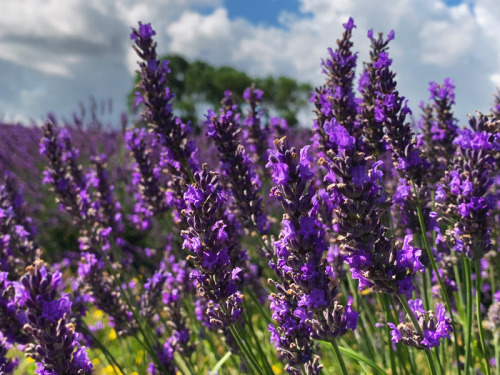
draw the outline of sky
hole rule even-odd
[[[441,82],[448,76],[456,83],[456,114],[462,125],[466,122],[466,114],[477,111],[488,112],[500,78],[500,2],[496,0],[205,0],[150,0],[142,3],[134,0],[1,0],[0,33],[0,120],[9,121],[43,120],[49,111],[67,118],[78,109],[79,101],[88,105],[90,96],[99,101],[112,99],[114,116],[125,110],[125,96],[130,91],[137,62],[129,36],[131,26],[136,26],[138,21],[151,24],[157,30],[158,54],[179,53],[190,59],[203,59],[215,65],[232,65],[254,76],[283,75],[315,85],[323,83],[320,64],[342,33],[342,25],[352,15],[357,26],[353,34],[354,50],[358,52],[358,74],[369,53],[369,42],[366,36],[369,29],[386,34],[393,28],[396,36],[389,51],[397,76],[399,93],[409,99],[409,104],[416,116],[420,114],[418,104],[430,96],[427,90],[429,81]],[[308,112],[302,119],[305,126],[310,125],[313,114]]]

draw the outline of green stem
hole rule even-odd
[[[466,341],[465,354],[465,375],[469,374],[471,355],[472,328],[473,310],[472,286],[471,277],[471,269],[470,260],[463,256],[463,260],[465,273],[466,305],[466,326],[465,337]]]
[[[92,338],[92,340],[103,352],[110,365],[112,365],[114,372],[118,375],[118,371],[115,369],[117,369],[123,374],[125,373],[120,365],[111,353],[101,341],[91,332],[86,323],[83,322],[82,327],[81,325],[82,330]]]
[[[436,351],[431,351],[431,354],[433,359],[436,364],[437,362],[437,367],[439,374],[439,375],[443,375],[443,369],[439,360],[439,358],[436,354],[436,353],[439,348],[437,347],[436,346]]]
[[[441,291],[441,295],[443,296],[451,321],[452,330],[453,330],[454,345],[455,359],[457,364],[458,374],[461,374],[460,362],[457,336],[451,303],[443,281],[438,271],[438,269],[428,241],[426,229],[423,216],[422,209],[420,202],[418,201],[416,206],[419,223],[425,248],[433,270],[439,283]],[[415,196],[418,200],[418,195],[415,183],[411,180],[412,185]]]
[[[389,326],[386,324],[385,328],[387,337],[387,341],[389,349],[390,364],[391,366],[392,374],[396,375],[398,374],[396,364],[394,353],[394,349],[393,349],[391,337],[390,330]],[[389,314],[390,314],[388,296],[384,294],[381,294],[381,301],[383,305],[384,314],[384,318],[386,322],[387,323],[391,321]]]
[[[482,325],[481,302],[481,274],[480,261],[478,257],[475,261],[475,266],[476,278],[475,282],[476,292],[476,308],[477,322],[481,348],[487,371],[487,375],[491,375],[491,371],[487,353],[485,342],[483,329]]]
[[[263,372],[260,367],[260,366],[251,353],[245,345],[243,340],[233,325],[229,325],[229,329],[235,340],[239,348],[242,352],[249,363],[257,374],[263,374]]]
[[[420,337],[424,338],[424,334],[422,328],[419,323],[417,318],[411,309],[405,296],[398,295],[399,300],[401,303],[407,314],[411,318],[412,323]],[[434,360],[431,354],[430,350],[424,350],[427,359],[428,365],[432,375],[437,375]]]
[[[495,353],[496,375],[500,375],[500,335],[497,331],[494,336]]]
[[[453,265],[454,274],[457,286],[458,291],[454,293],[457,296],[456,301],[458,301],[457,306],[457,310],[460,318],[464,321],[463,314],[463,307],[465,306],[462,293],[463,289],[462,290],[461,274],[458,266],[455,261]]]
[[[335,339],[334,339],[331,341],[330,342],[333,348],[335,355],[336,358],[341,368],[342,372],[343,375],[348,375],[348,372],[339,349],[337,343]]]
[[[495,269],[491,261],[489,267],[490,283],[491,289],[491,293],[493,296],[496,292],[495,272]]]
[[[244,316],[246,323],[246,324],[249,328],[251,334],[256,346],[260,357],[261,357],[261,361],[266,369],[267,372],[272,375],[273,373],[272,367],[270,365],[265,354],[262,349],[259,341],[255,333],[255,331],[252,327],[252,323],[246,313],[245,312]],[[248,309],[245,310],[248,312]]]
[[[431,308],[428,296],[428,292],[429,288],[427,274],[427,269],[425,269],[423,275],[422,273],[423,285],[423,289],[424,305],[426,310],[428,310]]]
[[[141,322],[142,320],[140,316],[132,305],[128,296],[125,292],[119,279],[107,256],[104,252],[100,246],[97,246],[101,256],[105,262],[107,268],[111,273],[114,281],[118,288],[122,296],[133,315],[134,319],[137,324],[138,328],[142,335],[144,339],[144,344],[136,336],[136,340],[141,343],[151,356],[155,363],[161,370],[166,372],[166,369],[161,361],[158,356],[152,345],[149,343],[148,336],[142,326]]]

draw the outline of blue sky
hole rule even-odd
[[[278,21],[280,14],[284,11],[296,14],[298,14],[300,4],[298,0],[256,0],[252,1],[244,0],[226,0],[223,5],[228,9],[228,14],[231,19],[240,18],[246,19],[254,24],[260,24],[274,26],[281,26]]]
[[[31,119],[42,120],[50,110],[68,119],[80,101],[87,102],[90,95],[99,100],[113,99],[116,118],[125,107],[125,96],[131,87],[137,59],[132,50],[128,36],[130,29],[138,21],[151,22],[156,31],[159,53],[181,53],[189,59],[202,59],[216,65],[232,65],[255,76],[285,75],[317,85],[322,83],[320,63],[342,32],[342,24],[352,15],[357,25],[353,37],[354,49],[359,52],[359,68],[368,56],[369,44],[365,35],[369,28],[386,33],[394,29],[397,37],[391,44],[390,54],[397,74],[399,91],[410,100],[410,106],[418,115],[418,103],[428,97],[428,81],[442,81],[448,76],[456,81],[456,112],[463,124],[467,114],[477,110],[488,111],[496,87],[500,85],[500,2],[495,0],[247,0],[152,0],[145,5],[133,0],[44,0],[3,0],[0,25],[0,118],[26,120]],[[303,117],[304,125],[310,125],[311,113]]]

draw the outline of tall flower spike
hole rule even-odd
[[[409,122],[406,122],[406,116],[411,112],[404,97],[400,96],[396,88],[395,74],[391,69],[392,61],[388,56],[388,52],[380,52],[377,59],[373,63],[373,74],[376,80],[375,88],[374,117],[376,123],[379,128],[385,127],[385,134],[384,138],[392,151],[396,168],[402,177],[408,179],[412,179],[419,184],[425,174],[425,164],[421,156]],[[377,43],[372,37],[372,45]]]
[[[185,187],[191,180],[191,173],[198,170],[199,166],[195,156],[197,150],[193,141],[189,140],[191,129],[189,124],[184,124],[179,118],[174,115],[171,102],[175,95],[169,90],[167,76],[170,71],[168,67],[168,61],[158,61],[156,49],[156,43],[152,38],[156,33],[149,24],[139,23],[139,29],[132,29],[131,38],[135,43],[133,47],[140,59],[139,66],[141,79],[137,86],[138,90],[136,104],[142,103],[144,107],[141,115],[146,124],[150,127],[156,135],[160,144],[168,150],[165,170],[169,173],[170,179],[168,184],[176,202],[175,207],[179,213],[184,207],[183,196]],[[180,218],[177,212],[176,217]]]
[[[317,116],[315,120],[315,144],[325,153],[333,147],[323,126],[334,118],[351,133],[353,132],[357,113],[354,97],[353,86],[357,58],[357,54],[351,51],[353,44],[351,40],[352,34],[352,30],[356,27],[351,17],[348,22],[343,25],[344,31],[342,39],[337,40],[337,47],[335,51],[329,48],[329,58],[322,62],[323,72],[326,76],[326,81],[324,85],[316,89],[311,98],[316,107],[315,111]]]
[[[358,279],[360,288],[367,287],[392,295],[404,295],[410,298],[414,289],[413,278],[416,272],[422,271],[423,267],[419,260],[422,251],[410,245],[413,238],[410,234],[406,236],[403,243],[397,243],[393,246],[387,234],[387,229],[381,224],[381,215],[386,202],[380,182],[383,173],[377,169],[382,161],[371,164],[371,158],[367,158],[363,152],[357,152],[354,138],[348,134],[346,129],[332,120],[332,140],[336,142],[340,152],[339,157],[330,152],[331,160],[324,159],[319,162],[326,165],[330,172],[326,175],[326,180],[331,183],[328,187],[335,214],[334,222],[337,226],[338,233],[341,237],[340,246],[341,250],[346,256],[346,261],[351,268],[353,278]]]
[[[191,254],[187,257],[195,266],[198,272],[192,272],[191,277],[197,280],[197,286],[201,297],[208,301],[207,313],[211,324],[227,332],[227,327],[236,323],[240,320],[243,310],[243,297],[239,289],[243,272],[239,267],[233,268],[228,253],[229,238],[226,228],[226,220],[224,216],[226,201],[218,184],[219,176],[215,173],[209,172],[205,165],[203,170],[194,174],[195,184],[189,185],[184,197],[187,207],[184,212],[189,228],[181,233],[185,241],[183,245]]]
[[[500,134],[498,130],[500,122],[478,113],[477,117],[471,117],[469,121],[470,129],[462,129],[454,142],[458,146],[453,162],[453,169],[447,171],[436,191],[436,209],[441,215],[440,220],[453,225],[453,229],[447,231],[444,238],[457,252],[465,254],[470,259],[479,259],[491,249],[491,222],[490,211],[495,207],[495,197],[489,190],[493,183],[492,170],[499,160],[493,155],[500,151]]]
[[[256,228],[262,233],[267,233],[269,224],[266,216],[262,211],[262,198],[259,196],[261,187],[261,182],[258,175],[254,172],[254,165],[243,147],[238,140],[238,135],[241,130],[239,123],[239,116],[234,114],[232,111],[222,112],[218,117],[213,111],[209,111],[206,123],[208,127],[207,135],[213,139],[218,149],[222,172],[228,176],[231,182],[231,191],[234,197],[235,202],[239,209],[238,213],[246,227]]]
[[[247,114],[243,120],[243,137],[248,153],[253,156],[253,161],[256,165],[260,165],[262,170],[264,168],[267,158],[267,140],[269,136],[269,128],[261,123],[261,119],[263,115],[263,111],[260,107],[260,103],[264,94],[262,90],[257,89],[253,83],[252,86],[245,90],[243,96],[248,105],[249,109]]]
[[[357,120],[364,139],[364,146],[367,152],[377,157],[383,153],[386,149],[386,145],[383,139],[384,135],[383,127],[377,121],[375,115],[375,107],[377,99],[378,70],[380,67],[379,59],[382,53],[384,58],[382,61],[386,61],[389,42],[394,38],[394,31],[390,32],[386,39],[381,32],[376,39],[373,35],[373,30],[369,30],[368,37],[371,42],[370,61],[364,63],[364,69],[359,79],[358,89],[361,95],[361,100],[358,101],[358,113]]]
[[[169,317],[169,325],[172,330],[172,338],[175,342],[176,350],[186,356],[189,356],[195,350],[195,346],[190,342],[191,334],[186,324],[186,318],[182,312],[183,306],[182,297],[193,291],[195,287],[193,280],[190,279],[190,274],[185,260],[178,262],[175,261],[175,257],[167,252],[162,268],[167,269],[167,276],[165,286],[162,292],[162,300],[164,304],[164,308],[167,312]]]
[[[44,135],[40,143],[40,154],[45,156],[48,160],[48,165],[44,173],[44,183],[50,183],[53,189],[56,194],[56,198],[61,207],[76,217],[84,218],[89,208],[90,202],[79,168],[75,167],[75,152],[72,150],[68,150],[68,136],[62,137],[56,129],[55,124],[49,120],[43,128]],[[71,166],[69,166],[68,159],[72,160]],[[76,172],[75,176],[72,172]]]
[[[358,315],[349,306],[345,308],[336,301],[337,289],[331,270],[323,256],[327,248],[322,227],[317,218],[317,213],[313,203],[314,188],[311,182],[313,175],[311,168],[311,158],[308,154],[309,145],[302,149],[299,156],[294,148],[287,148],[285,138],[275,141],[276,151],[270,151],[268,167],[274,168],[272,174],[275,185],[270,193],[280,201],[285,211],[280,239],[274,243],[276,260],[271,261],[270,265],[278,277],[278,281],[273,282],[278,293],[270,296],[273,319],[277,322],[277,326],[269,325],[273,341],[280,356],[284,356],[290,364],[287,369],[291,373],[303,364],[312,364],[317,360],[312,357],[313,346],[310,338],[331,341],[356,327]],[[301,343],[296,349],[295,342]],[[319,366],[311,366],[319,370]]]
[[[25,214],[25,203],[22,194],[16,187],[12,175],[8,172],[5,177],[5,184],[0,186],[0,272],[4,271],[9,273],[11,279],[16,279],[22,275],[25,268],[39,258],[41,252],[34,239],[35,229],[30,218]]]
[[[142,229],[148,228],[152,217],[164,212],[169,208],[166,197],[166,193],[161,174],[161,169],[155,165],[153,158],[153,152],[146,129],[134,129],[127,131],[124,138],[126,143],[126,147],[130,150],[135,160],[133,164],[132,181],[137,188],[137,192],[135,196],[134,214],[131,221],[137,226]]]
[[[79,278],[77,281],[82,291],[90,296],[90,301],[107,314],[109,314],[110,322],[119,336],[131,335],[135,333],[138,328],[134,321],[132,313],[121,297],[112,278],[106,271],[104,261],[91,253],[84,253],[78,268],[78,274]]]
[[[37,373],[42,374],[92,374],[93,367],[83,347],[78,342],[79,334],[74,331],[75,327],[68,320],[72,304],[68,296],[64,295],[57,299],[58,292],[61,280],[61,273],[52,274],[43,267],[37,265],[29,268],[27,273],[16,286],[18,293],[17,297],[20,304],[26,306],[28,322],[27,328],[36,340],[35,346],[29,355],[37,361],[38,368]]]
[[[453,141],[457,134],[458,126],[451,107],[455,104],[454,85],[452,79],[446,78],[442,84],[430,81],[429,88],[431,103],[426,106],[420,106],[424,111],[424,115],[419,124],[423,132],[422,140],[424,145],[424,152],[426,160],[430,163],[429,168],[428,177],[430,183],[434,184],[442,178],[447,167],[452,158],[456,148]]]

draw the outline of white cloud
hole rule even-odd
[[[186,14],[166,30],[171,39],[169,50],[216,63],[233,64],[255,75],[278,74],[288,74],[299,80],[321,83],[320,62],[326,55],[327,46],[335,47],[335,40],[341,36],[343,24],[351,14],[355,20],[357,27],[354,32],[354,49],[359,51],[359,63],[368,57],[369,44],[365,35],[369,28],[386,33],[394,29],[397,37],[391,44],[390,54],[394,61],[394,68],[398,75],[398,87],[401,93],[409,98],[411,106],[418,115],[418,101],[427,98],[428,81],[442,81],[446,77],[454,78],[457,88],[457,114],[464,121],[466,112],[473,112],[477,109],[487,112],[500,71],[500,30],[491,27],[500,16],[500,6],[493,0],[478,0],[474,3],[448,7],[440,0],[376,0],[367,2],[363,0],[302,0],[300,9],[305,17],[294,17],[284,13],[280,20],[287,23],[285,28],[251,25],[241,20],[230,20],[224,9],[219,9],[208,15]]]
[[[280,18],[281,27],[254,25],[243,19],[230,19],[222,0],[158,0],[140,4],[131,0],[102,1],[98,0],[3,0],[0,21],[0,69],[13,73],[0,76],[0,104],[7,112],[38,116],[51,109],[74,108],[77,101],[90,95],[110,95],[121,101],[131,83],[131,74],[136,68],[137,58],[132,50],[128,34],[137,21],[152,22],[157,32],[159,53],[175,52],[194,58],[204,59],[215,64],[231,64],[254,75],[281,74],[317,84],[322,82],[320,61],[327,56],[327,47],[335,47],[335,41],[341,36],[343,23],[352,15],[355,20],[354,49],[359,51],[359,66],[368,55],[369,43],[365,35],[369,28],[386,33],[393,29],[397,32],[390,51],[398,77],[398,90],[410,99],[411,106],[416,111],[419,100],[428,98],[427,87],[429,81],[442,81],[446,76],[455,79],[457,87],[457,113],[464,120],[464,114],[479,109],[487,112],[496,85],[500,84],[500,2],[493,0],[471,0],[458,6],[448,7],[440,0],[300,0],[300,14],[283,13]],[[40,97],[39,92],[49,92],[37,103],[27,103]],[[198,12],[196,7],[205,7],[205,12]]]

